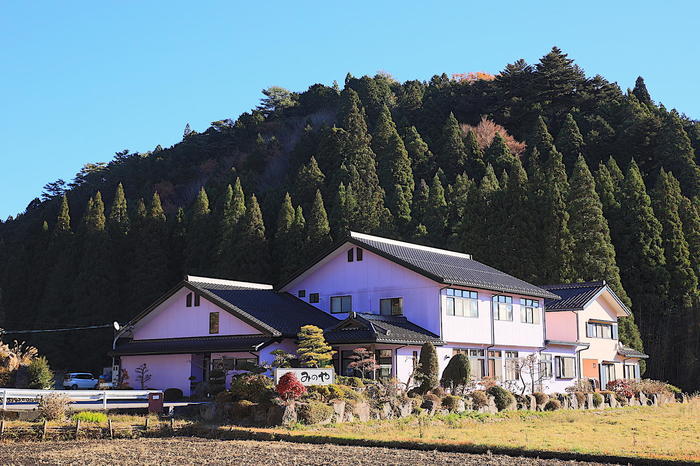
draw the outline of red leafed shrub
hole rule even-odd
[[[628,398],[635,396],[632,388],[627,380],[617,379],[619,380],[614,380],[607,383],[606,388],[611,391],[612,391],[617,395],[622,395]]]
[[[497,132],[506,141],[506,145],[512,154],[518,157],[526,150],[526,144],[517,140],[507,132],[505,128],[501,126],[484,116],[483,115],[477,126],[471,126],[463,123],[461,127],[465,137],[469,131],[473,131],[479,146],[482,150],[486,150],[491,144]]]
[[[298,399],[306,393],[306,388],[297,378],[292,372],[288,372],[281,377],[275,389],[282,399],[287,400],[291,400]]]

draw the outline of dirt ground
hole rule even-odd
[[[229,441],[188,438],[171,438],[165,439],[103,440],[40,442],[21,442],[0,444],[0,465],[51,464],[196,464],[276,465],[368,465],[373,464],[394,465],[458,464],[463,465],[559,465],[595,464],[521,458],[493,455],[477,455],[458,453],[432,452],[378,448],[251,441]]]

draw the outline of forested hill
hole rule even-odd
[[[186,128],[182,143],[144,153],[119,152],[110,163],[87,164],[70,183],[54,182],[17,217],[0,224],[0,276],[2,327],[9,329],[54,328],[127,321],[188,273],[250,281],[277,282],[350,229],[473,253],[475,258],[536,284],[606,279],[635,313],[621,324],[621,339],[651,355],[646,376],[667,380],[691,390],[700,388],[700,311],[698,285],[700,274],[700,124],[653,101],[641,77],[627,92],[598,75],[589,77],[556,47],[534,65],[517,60],[497,74],[436,75],[429,81],[398,82],[386,74],[356,78],[348,74],[343,87],[317,84],[300,93],[278,88],[267,89],[259,107],[235,119],[215,121],[202,134]],[[33,335],[28,340],[46,354],[54,367],[81,370],[105,365],[113,331],[108,329]]]

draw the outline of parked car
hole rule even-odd
[[[69,389],[77,390],[78,389],[93,389],[97,388],[100,380],[90,373],[71,372],[65,374],[63,384],[64,388]]]

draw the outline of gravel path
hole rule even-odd
[[[0,444],[0,465],[48,464],[150,464],[154,465],[173,464],[207,464],[270,465],[409,465],[450,464],[469,465],[589,465],[597,463],[587,463],[532,459],[493,455],[478,455],[459,453],[433,452],[379,448],[252,441],[229,441],[188,438],[171,439],[100,440],[41,442],[24,442]]]

